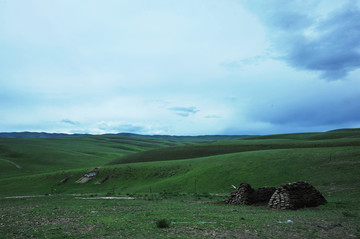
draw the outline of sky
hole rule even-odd
[[[306,132],[318,132],[342,128],[360,128],[360,0],[262,0],[256,1],[242,0],[76,0],[49,1],[45,0],[0,0],[0,132],[26,131],[64,133],[86,133],[97,134],[125,132],[143,134],[192,135],[227,134],[272,134]]]

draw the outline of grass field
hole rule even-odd
[[[122,156],[135,153],[140,151],[164,147],[179,145],[207,142],[207,140],[202,140],[197,138],[184,140],[165,140],[153,138],[139,138],[111,135],[101,135],[97,136],[69,137],[71,136],[46,138],[0,138],[0,163],[1,169],[0,174],[0,178],[6,178],[14,176],[27,175],[33,175],[38,173],[51,172],[59,170],[73,169],[85,167],[94,167],[103,165]],[[16,168],[15,164],[20,166]]]
[[[4,238],[102,238],[162,238],[360,238],[360,232],[360,189],[360,129],[347,129],[327,132],[260,136],[244,138],[198,137],[131,137],[115,135],[38,138],[0,138],[0,200],[1,206],[0,231]],[[330,203],[315,209],[305,209],[294,211],[283,211],[269,210],[264,206],[256,207],[224,205],[217,203],[226,199],[234,189],[230,186],[246,182],[255,187],[272,186],[277,188],[280,184],[302,180],[314,185]],[[84,184],[73,183],[89,170],[98,166],[100,170],[96,178]],[[116,200],[94,199],[100,196],[132,196],[135,200]],[[156,221],[161,219],[169,221],[170,227],[162,229],[156,227]],[[109,181],[99,185],[93,183],[109,176]],[[38,197],[20,198],[10,198],[25,195],[39,195]],[[65,184],[59,182],[66,177],[70,178]]]
[[[1,198],[2,212],[0,218],[0,226],[2,238],[285,238],[356,238],[360,237],[359,216],[359,207],[357,203],[330,202],[326,205],[314,209],[287,211],[270,210],[263,206],[230,206],[217,203],[225,198],[220,196],[198,195],[172,195],[168,197],[164,195],[146,194],[148,195],[135,195],[136,200],[106,199],[98,199],[93,195],[71,196],[55,196],[17,199],[11,198]],[[167,228],[158,228],[156,222],[164,218],[169,223]]]

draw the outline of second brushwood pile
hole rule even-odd
[[[250,205],[263,203],[267,203],[270,208],[277,209],[297,209],[307,207],[315,207],[326,203],[327,201],[323,196],[315,187],[308,183],[301,181],[298,182],[285,184],[281,185],[277,188],[265,188],[253,189],[249,184],[245,183],[241,183],[239,187],[231,194],[229,199],[225,201],[225,203],[235,205]]]
[[[279,209],[297,209],[307,207],[314,207],[325,204],[327,201],[323,196],[315,187],[308,183],[301,181],[298,182],[285,184],[284,184],[279,187],[274,193],[271,197],[268,204],[270,208]]]

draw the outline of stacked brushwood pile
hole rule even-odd
[[[315,207],[326,203],[327,201],[323,196],[315,187],[308,183],[301,181],[298,182],[285,184],[284,184],[279,187],[274,193],[271,197],[268,204],[269,207],[275,209],[291,209],[295,210],[300,208],[309,207]]]
[[[249,184],[245,183],[241,183],[239,187],[233,192],[231,194],[229,199],[225,201],[226,204],[239,205],[251,205],[252,203],[249,196],[254,192],[254,190]]]
[[[273,188],[260,188],[256,190],[252,188],[249,184],[245,183],[241,183],[239,187],[232,193],[231,194],[229,199],[225,201],[226,204],[239,205],[250,205],[260,203],[267,203],[272,195],[275,191],[277,189]]]

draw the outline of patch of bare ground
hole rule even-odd
[[[248,229],[229,230],[225,230],[217,228],[210,229],[206,229],[199,227],[184,227],[182,228],[173,228],[169,229],[169,232],[176,235],[181,235],[190,238],[219,238],[223,239],[232,238],[242,238],[246,239],[259,238],[259,235],[260,236],[256,230]]]
[[[38,208],[40,206],[13,206],[9,207],[5,208],[7,209],[1,208],[0,207],[0,211],[10,211],[8,212],[15,211],[31,210]]]
[[[323,220],[321,221],[308,223],[310,222],[293,221],[295,222],[290,224],[272,225],[268,225],[265,227],[259,229],[260,234],[269,238],[317,238],[345,238],[343,239],[359,238],[355,235],[357,234],[357,228],[353,225],[345,222],[341,223],[327,222]]]
[[[237,228],[227,229],[223,226],[224,221],[219,221],[215,219],[213,225],[206,225],[199,223],[178,223],[174,224],[168,229],[168,233],[172,235],[180,235],[187,238],[247,238],[268,238],[285,239],[290,238],[294,239],[313,238],[340,238],[348,239],[359,238],[359,228],[351,222],[341,221],[338,222],[322,220],[315,220],[311,222],[305,220],[300,217],[298,218],[295,217],[291,223],[279,223],[278,221],[268,222],[254,228],[254,225],[248,224],[245,219],[244,224]]]
[[[95,225],[89,224],[84,225],[82,224],[78,224],[80,225],[70,227],[66,230],[65,230],[64,234],[72,235],[76,234],[80,234],[91,235],[91,233],[96,231],[97,227]]]
[[[58,218],[40,218],[32,219],[25,221],[22,222],[25,224],[29,224],[32,226],[38,227],[41,226],[52,226],[57,225],[61,226],[62,225],[66,225],[76,223],[76,224],[80,221],[74,218],[60,217]]]
[[[36,236],[32,235],[32,233],[29,234],[29,229],[33,228],[35,232],[40,234],[47,233],[45,234],[56,235],[60,230],[62,234],[71,235],[81,234],[86,235],[91,235],[91,233],[96,231],[96,226],[91,224],[83,224],[80,216],[79,218],[67,217],[43,218],[38,218],[30,216],[32,215],[23,214],[24,219],[20,220],[13,220],[9,217],[5,218],[1,218],[2,221],[5,220],[8,222],[5,224],[0,224],[0,229],[6,231],[13,232],[13,238],[39,238]],[[49,229],[50,226],[53,229]]]
[[[23,220],[16,220],[20,218],[16,218],[10,215],[2,215],[0,216],[1,220],[7,224],[11,223],[12,226],[27,227],[25,228],[32,227],[44,226],[55,225],[64,225],[72,223],[76,223],[79,222],[79,219],[75,218],[64,217],[44,218],[37,217],[34,215],[30,213],[23,213],[18,216]]]
[[[323,220],[319,220],[321,221],[315,221],[311,223],[305,222],[303,222],[303,225],[305,225],[312,231],[316,238],[359,238],[357,235],[357,231],[358,229],[353,224],[346,222],[337,222],[339,223],[330,222]]]
[[[359,238],[356,234],[357,232],[356,228],[349,226],[340,226],[332,227],[331,225],[327,228],[320,228],[316,226],[303,228],[299,227],[288,228],[284,227],[283,228],[273,227],[266,227],[259,230],[251,229],[245,229],[245,228],[233,230],[226,230],[218,228],[209,229],[205,229],[200,227],[188,227],[174,228],[168,229],[170,233],[176,235],[181,235],[190,238],[220,238],[224,239],[231,238],[242,238],[246,239],[259,238],[290,238],[294,239],[313,238],[342,238],[346,239]]]

